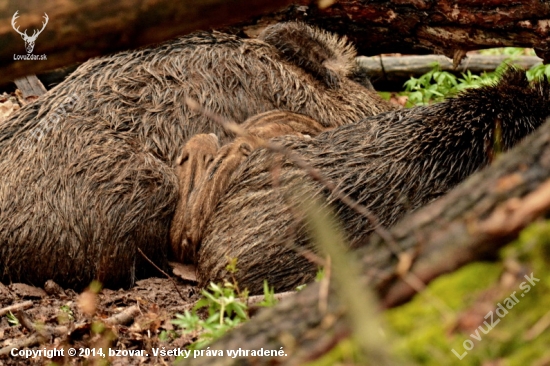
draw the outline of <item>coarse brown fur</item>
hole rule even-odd
[[[496,146],[506,151],[542,123],[550,113],[550,87],[547,81],[529,85],[523,72],[511,70],[504,74],[502,81],[495,85],[468,90],[456,97],[437,104],[383,113],[360,122],[325,132],[310,140],[287,137],[275,139],[301,156],[345,193],[373,212],[384,226],[389,227],[406,213],[424,205],[445,193],[475,171],[489,164]],[[363,244],[373,228],[366,218],[359,215],[328,192],[326,188],[311,179],[306,172],[287,160],[283,160],[278,178],[272,175],[273,153],[261,148],[251,154],[238,170],[205,229],[198,259],[198,275],[201,286],[228,276],[225,267],[229,258],[238,258],[236,279],[242,288],[246,287],[253,293],[261,293],[264,279],[278,291],[290,290],[315,278],[315,266],[296,251],[302,248],[312,249],[306,226],[299,213],[312,197],[324,199],[325,204],[333,204],[352,248]]]
[[[330,37],[328,33],[322,30],[305,26],[300,23],[279,23],[267,28],[259,36],[259,38],[279,49],[285,59],[302,67],[327,85],[333,87],[337,87],[342,79],[350,75],[355,65],[353,61],[356,55],[355,49],[348,43],[346,38],[342,38]]]
[[[187,107],[185,100],[190,97],[207,110],[239,123],[256,114],[275,109],[287,110],[310,116],[326,127],[346,124],[393,108],[374,93],[348,78],[342,78],[337,86],[329,86],[308,71],[286,60],[277,48],[261,40],[244,39],[217,32],[200,32],[153,47],[126,52],[87,61],[63,82],[4,122],[0,129],[0,281],[21,281],[40,285],[50,278],[64,286],[82,288],[95,278],[111,287],[130,286],[136,278],[159,273],[137,252],[138,248],[162,268],[166,266],[169,249],[169,224],[176,207],[178,183],[172,168],[184,144],[190,136],[200,133],[215,133],[223,144],[232,139],[215,121]],[[332,44],[331,35],[325,34],[328,40],[317,38],[317,42]],[[343,62],[353,62],[349,53]]]
[[[171,245],[178,261],[192,263],[196,261],[196,248],[202,239],[202,235],[210,217],[220,198],[225,192],[234,172],[250,154],[254,150],[260,147],[269,139],[280,136],[293,135],[302,138],[309,138],[329,129],[322,126],[316,121],[306,116],[286,111],[270,111],[251,117],[240,126],[247,135],[238,137],[232,142],[219,149],[218,141],[214,134],[199,134],[192,137],[184,146],[180,165],[176,169],[176,174],[180,182],[180,194],[178,204],[171,225]]]

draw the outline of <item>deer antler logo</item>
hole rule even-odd
[[[47,24],[49,19],[47,14],[44,15],[45,21],[41,30],[40,31],[34,30],[32,36],[27,36],[27,29],[23,32],[19,32],[19,25],[16,29],[16,25],[15,22],[18,17],[18,11],[16,11],[12,18],[12,23],[11,21],[12,26],[17,33],[21,35],[25,43],[25,47],[28,54],[32,53],[34,48],[35,42],[39,34],[43,31]]]

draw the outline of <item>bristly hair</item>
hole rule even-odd
[[[489,164],[494,155],[495,141],[500,141],[500,151],[511,148],[543,123],[550,114],[550,86],[547,80],[528,83],[523,71],[509,69],[504,72],[499,82],[465,91],[440,103],[382,113],[320,134],[309,141],[286,135],[277,140],[321,172],[325,178],[335,184],[336,190],[355,200],[373,213],[381,224],[389,228],[407,213],[425,205],[446,193],[473,173]],[[289,161],[279,162],[278,187],[273,189],[273,153],[261,149],[253,152],[235,174],[235,178],[212,216],[201,244],[197,271],[200,285],[220,280],[226,275],[224,258],[239,258],[240,269],[235,279],[252,293],[261,293],[264,278],[279,291],[289,290],[296,284],[312,281],[316,268],[299,253],[302,248],[309,250],[313,248],[305,221],[296,214],[313,197],[325,198],[325,204],[333,206],[351,247],[363,246],[374,227],[373,223],[345,204],[325,186],[312,179],[307,172]]]
[[[338,87],[341,79],[351,74],[355,65],[356,50],[348,41],[346,37],[340,37],[317,28],[312,27],[300,22],[277,23],[265,29],[258,37],[277,48],[288,61],[299,65],[330,87]]]
[[[492,153],[487,149],[508,150],[524,136],[530,133],[540,125],[548,115],[550,111],[550,105],[544,102],[550,102],[550,85],[547,78],[529,83],[523,70],[513,67],[508,67],[499,74],[499,81],[491,84],[467,90],[461,93],[458,98],[464,103],[471,103],[471,109],[465,112],[464,107],[455,107],[462,112],[476,117],[469,121],[466,117],[462,128],[467,128],[472,131],[476,130],[483,135],[486,146],[485,153]],[[450,112],[454,111],[452,98],[449,102]]]

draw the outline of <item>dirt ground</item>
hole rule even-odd
[[[194,339],[190,336],[174,337],[174,328],[171,321],[176,313],[182,313],[193,306],[200,293],[193,285],[177,279],[173,282],[167,279],[152,278],[139,281],[129,290],[116,290],[103,289],[98,294],[88,291],[78,294],[71,290],[64,290],[54,284],[48,283],[44,289],[22,284],[0,285],[0,365],[28,365],[47,364],[52,361],[62,365],[82,364],[85,360],[94,365],[106,364],[106,359],[115,365],[168,364],[175,360],[174,356],[154,356],[153,349],[182,349]],[[19,350],[63,350],[64,356],[27,358]],[[8,316],[3,315],[2,310],[9,306],[15,306],[11,313],[17,317],[17,324],[11,324]],[[107,354],[108,349],[120,351],[119,355]],[[69,356],[70,349],[76,350],[77,356]],[[103,350],[105,357],[97,355],[99,348]],[[14,347],[20,349],[14,352],[10,356],[10,350]]]

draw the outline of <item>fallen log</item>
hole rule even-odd
[[[275,10],[291,3],[291,0],[260,1],[236,0],[180,1],[176,2],[165,0],[152,1],[126,0],[119,1],[99,0],[85,0],[74,2],[55,0],[44,2],[23,2],[12,0],[5,2],[0,10],[0,45],[0,85],[21,76],[38,73],[86,60],[92,57],[161,42],[199,29],[206,29],[245,20],[249,17]],[[19,17],[14,21],[20,32],[27,30],[29,36],[43,27],[45,13],[49,19],[43,30],[37,38],[34,51],[35,56],[46,55],[39,60],[15,60],[17,54],[26,56],[24,41],[11,24],[17,10]]]
[[[489,1],[475,0],[460,2],[448,0],[433,1],[417,0],[395,0],[373,1],[341,0],[321,2],[331,4],[320,8],[314,3],[303,0],[296,4],[278,12],[261,17],[247,24],[245,32],[255,34],[268,24],[280,21],[295,19],[318,25],[332,32],[348,36],[352,42],[356,44],[361,55],[372,55],[393,53],[412,54],[436,53],[446,55],[458,63],[468,50],[508,46],[535,48],[537,55],[548,62],[550,58],[549,36],[550,32],[550,3],[545,1],[531,0],[522,1],[498,0]]]
[[[301,20],[347,37],[358,46],[359,54],[372,55],[396,52],[410,54],[440,53],[459,61],[467,50],[507,46],[535,48],[543,59],[550,60],[550,3],[536,0],[523,1],[493,0],[489,4],[482,0],[473,0],[459,4],[455,1],[394,0],[376,1],[341,0],[329,1],[298,0],[288,8],[291,0],[261,1],[234,0],[228,1],[217,0],[172,2],[165,0],[144,3],[137,0],[127,0],[115,2],[104,0],[86,0],[68,3],[62,0],[22,3],[11,0],[0,11],[0,45],[0,85],[23,75],[42,72],[97,56],[160,42],[199,29],[215,28],[236,23],[247,33],[254,36],[267,25],[280,21]],[[16,21],[21,30],[41,29],[45,12],[51,19],[36,41],[35,55],[46,55],[47,59],[39,61],[14,61],[14,54],[25,54],[24,42],[11,26],[11,20],[17,9],[20,16]],[[262,16],[258,16],[281,8],[277,12]]]
[[[401,56],[383,55],[368,57],[362,56],[358,58],[358,63],[368,71],[368,75],[376,90],[385,91],[398,91],[403,90],[403,84],[412,77],[417,78],[431,70],[435,64],[438,64],[441,70],[449,72],[459,76],[468,70],[475,74],[481,74],[485,72],[491,72],[495,70],[504,62],[518,66],[524,69],[528,69],[534,66],[542,63],[541,58],[534,56],[521,56],[513,57],[502,55],[491,56],[472,54],[464,58],[460,63],[457,68],[454,68],[452,60],[442,55],[429,55]]]

